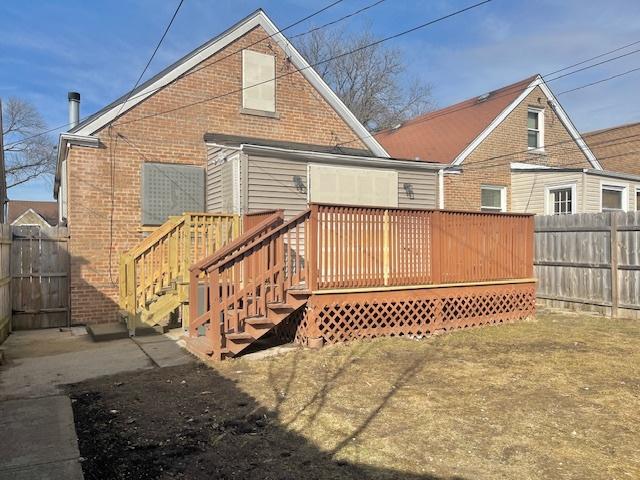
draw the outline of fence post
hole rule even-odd
[[[610,221],[610,249],[611,271],[611,316],[614,318],[618,316],[619,298],[618,262],[618,216],[617,212],[611,212]]]

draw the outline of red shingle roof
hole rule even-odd
[[[403,123],[401,127],[383,131],[375,135],[377,139],[392,157],[412,159],[418,158],[422,160],[443,163],[450,163],[506,108],[536,79],[537,74],[526,79],[491,92],[485,100],[478,100],[483,97],[475,97],[439,110],[427,113]]]
[[[55,226],[58,222],[58,206],[56,202],[40,201],[32,201],[12,200],[8,202],[7,223],[11,224],[14,221],[27,210],[32,209],[42,217],[50,225]]]

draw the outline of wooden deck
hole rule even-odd
[[[533,219],[530,215],[371,208],[321,205],[311,205],[309,209],[286,222],[280,212],[262,216],[253,227],[222,251],[199,262],[191,268],[189,345],[200,354],[214,358],[237,355],[255,340],[275,329],[293,332],[298,341],[313,346],[358,338],[386,335],[426,335],[454,329],[513,321],[533,315],[535,308],[535,282],[533,278]]]

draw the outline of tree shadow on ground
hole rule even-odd
[[[445,476],[420,475],[337,460],[336,454],[361,434],[393,397],[395,389],[390,390],[355,431],[338,440],[332,451],[323,451],[303,436],[290,430],[281,422],[279,414],[280,404],[273,409],[267,409],[237,387],[235,382],[221,375],[214,369],[197,364],[112,376],[70,386],[81,455],[86,459],[82,464],[86,479],[167,479],[172,478],[195,479],[374,479],[445,480]],[[314,409],[307,421],[312,422],[324,405],[333,382],[347,368],[346,364],[325,379],[323,386],[294,416],[308,409]],[[394,382],[396,388],[407,382],[419,371],[419,360],[415,361]],[[284,384],[290,387],[296,374],[293,368]],[[462,479],[447,476],[447,480]]]

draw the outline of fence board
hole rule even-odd
[[[11,281],[13,318],[12,322],[14,330],[68,326],[69,317],[69,276],[68,233],[66,228],[62,227],[45,228],[41,227],[15,226],[10,228],[12,232],[11,258]]]
[[[613,316],[617,307],[619,317],[640,318],[640,212],[607,213],[558,216],[536,216],[535,221],[535,265],[538,282],[537,293],[542,302],[554,307],[597,312]],[[612,233],[612,214],[616,220]],[[617,279],[617,296],[614,292]]]
[[[11,250],[11,226],[0,223],[0,344],[4,341],[8,335],[11,329],[11,279],[10,272]]]

